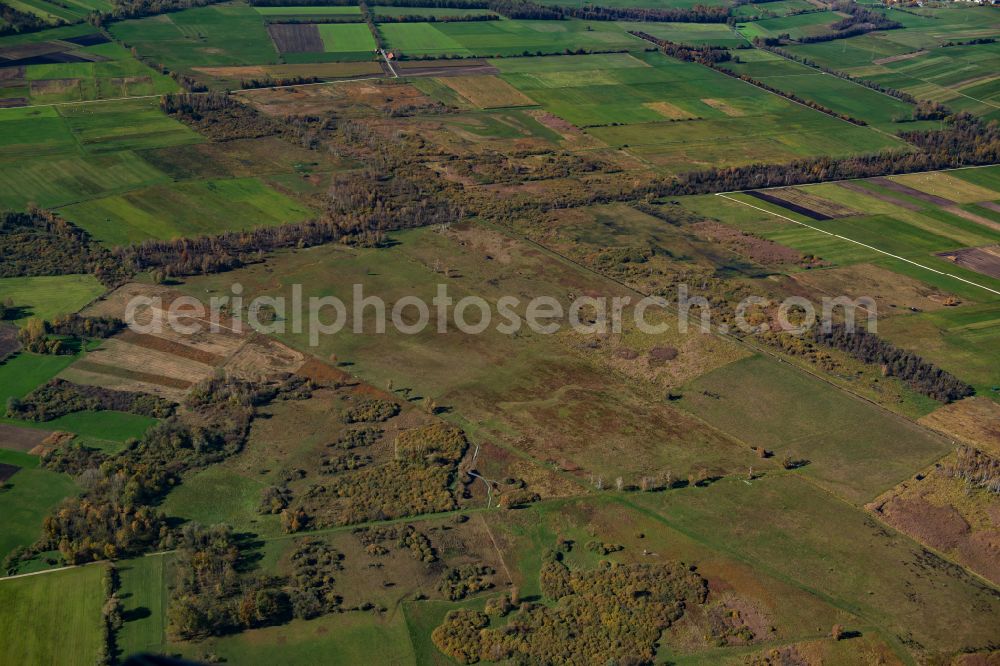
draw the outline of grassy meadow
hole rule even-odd
[[[0,448],[0,463],[21,467],[0,489],[0,512],[4,517],[4,528],[0,532],[0,560],[16,547],[32,545],[42,534],[42,524],[44,519],[62,500],[78,491],[78,486],[69,476],[39,468],[39,457]],[[0,584],[0,598],[4,592]]]
[[[866,402],[832,389],[829,385],[786,364],[756,355],[726,366],[700,377],[686,386],[681,405],[711,424],[752,445],[773,451],[776,459],[805,459],[810,462],[800,472],[827,490],[855,504],[864,504],[951,450],[950,442],[933,436],[903,419],[890,416]]]
[[[105,198],[91,200],[59,209],[62,215],[85,230],[98,240],[109,245],[124,245],[148,239],[168,239],[213,234],[226,231],[298,222],[314,214],[309,208],[269,187],[257,178],[239,178],[228,180],[197,181],[159,185]]]
[[[97,565],[70,569],[53,573],[11,580],[0,579],[0,630],[6,638],[0,644],[0,662],[9,664],[46,663],[58,663],[70,666],[90,666],[95,662],[101,641],[100,621],[104,595],[102,583],[103,566]]]
[[[227,4],[220,6],[203,7],[114,23],[110,28],[111,33],[129,47],[135,47],[141,56],[163,63],[173,70],[186,71],[195,66],[219,66],[278,63],[278,54],[266,32],[262,16],[252,7],[239,4]]]
[[[588,22],[577,20],[551,21],[516,20],[491,21],[446,23],[385,23],[380,25],[380,29],[389,47],[411,56],[475,55],[488,57],[521,55],[524,51],[549,53],[556,51],[584,49],[592,50],[643,49],[643,41],[627,33],[625,27],[609,22]]]

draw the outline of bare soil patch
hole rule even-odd
[[[271,24],[267,26],[267,30],[279,53],[319,53],[324,51],[324,46],[316,24]]]
[[[741,117],[745,115],[743,111],[722,100],[710,98],[703,98],[701,101],[731,117]]]
[[[452,76],[443,78],[441,82],[469,101],[474,105],[484,109],[505,107],[528,106],[536,106],[535,101],[503,80],[494,76],[472,75]]]
[[[817,221],[830,220],[831,216],[813,210],[809,207],[792,202],[774,194],[770,191],[766,192],[758,191],[748,191],[744,193],[763,201],[774,204],[796,213]]]
[[[919,50],[919,51],[891,56],[878,59],[871,61],[876,65],[882,65],[890,63],[912,59],[930,53],[926,50]]]
[[[266,77],[268,73],[267,69],[262,66],[219,66],[215,67],[203,66],[191,68],[195,71],[217,77],[231,78],[256,77]]]
[[[11,354],[19,350],[21,346],[17,338],[17,328],[10,324],[0,322],[0,360],[4,359]]]
[[[483,61],[462,61],[451,64],[430,64],[414,61],[416,62],[398,62],[393,65],[400,73],[406,76],[420,76],[447,77],[473,75],[496,75],[500,73],[497,68]]]
[[[937,255],[955,263],[960,266],[988,276],[1000,279],[1000,245],[977,248],[969,248],[943,253]]]
[[[0,448],[27,453],[44,442],[46,438],[53,434],[52,431],[30,428],[21,427],[7,424],[0,424]]]
[[[894,181],[884,177],[869,178],[869,182],[871,182],[885,188],[937,206],[950,206],[954,204],[954,201],[935,195],[929,194]]]
[[[958,207],[958,206],[951,205],[942,207],[942,210],[956,216],[982,225],[1000,232],[1000,223],[994,221]]]
[[[0,463],[0,484],[7,482],[11,478],[21,469],[19,466],[4,463]]]
[[[79,79],[70,79],[48,79],[31,81],[30,88],[33,95],[48,94],[61,94],[71,90],[79,86]]]
[[[645,102],[643,106],[658,113],[667,119],[676,120],[688,119],[693,117],[690,113],[666,101]]]
[[[811,211],[816,214],[824,216],[829,219],[855,216],[863,214],[863,212],[850,207],[824,198],[794,187],[768,190],[767,193],[790,203]]]
[[[186,389],[192,386],[193,382],[177,378],[129,369],[118,366],[82,360],[74,364],[75,368],[95,373],[136,380],[141,382],[160,385],[171,388]]]
[[[707,220],[691,225],[691,229],[699,236],[708,240],[722,243],[734,251],[758,263],[766,265],[797,264],[803,259],[800,252],[775,242],[752,235],[719,222]]]
[[[20,80],[24,79],[26,72],[25,67],[21,66],[17,66],[13,67],[8,67],[0,68],[0,82],[20,81]]]

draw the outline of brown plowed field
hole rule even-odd
[[[269,34],[280,54],[291,53],[319,53],[324,51],[324,46],[316,24],[270,24],[267,28]]]

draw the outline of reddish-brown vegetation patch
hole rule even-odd
[[[145,348],[168,353],[177,356],[209,365],[217,365],[223,361],[224,357],[210,352],[150,334],[141,334],[126,328],[118,337],[122,341]]]
[[[927,54],[930,51],[924,50],[917,51],[876,59],[871,62],[876,65],[881,65],[910,59]]]
[[[910,312],[912,308],[923,310],[936,310],[958,301],[954,296],[941,292],[921,281],[901,275],[876,265],[863,263],[817,271],[807,271],[794,274],[791,279],[807,288],[807,293],[819,292],[831,296],[848,295],[853,298],[863,296],[875,299],[877,316],[884,317],[901,312]],[[866,311],[859,311],[856,316],[862,317],[866,315]]]
[[[798,264],[803,258],[800,252],[770,240],[761,238],[726,225],[719,222],[707,220],[691,225],[692,230],[699,236],[708,240],[725,244],[729,249],[758,263],[767,265],[786,264]]]
[[[267,30],[279,53],[319,53],[324,51],[324,46],[316,24],[272,24],[267,26]]]
[[[353,379],[349,374],[341,370],[314,357],[309,356],[295,373],[312,380],[316,382],[345,383]]]
[[[963,538],[969,534],[970,526],[952,506],[934,506],[921,497],[908,498],[894,497],[880,509],[884,518],[898,529],[939,550],[947,552],[955,548]]]
[[[1000,246],[989,246],[978,248],[969,248],[943,253],[938,255],[963,267],[988,276],[1000,279]]]
[[[995,456],[1000,457],[1000,405],[986,398],[972,397],[943,406],[920,419],[920,423],[945,433],[967,444],[974,446]]]

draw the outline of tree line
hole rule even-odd
[[[898,377],[919,392],[941,402],[951,402],[975,394],[973,387],[945,371],[927,362],[914,353],[900,349],[876,335],[861,328],[849,327],[843,324],[833,324],[828,331],[820,327],[813,327],[813,337],[817,342],[846,352],[862,362],[879,366],[886,376]]]
[[[188,9],[197,8],[224,1],[225,0],[112,0],[112,9],[108,11],[95,11],[88,15],[87,21],[96,27],[101,27],[111,22],[182,11]]]
[[[858,126],[867,126],[867,122],[844,113],[840,113],[813,100],[800,97],[793,93],[776,88],[745,73],[739,73],[724,67],[717,66],[713,63],[703,62],[703,63],[724,74],[739,79],[764,90],[785,98],[791,101],[808,107],[830,116],[843,120]]]
[[[565,17],[585,20],[602,21],[672,22],[693,23],[725,23],[729,20],[730,9],[724,5],[708,6],[697,4],[689,8],[672,7],[664,8],[616,7],[596,6],[587,4],[580,7],[559,7]]]
[[[754,46],[771,52],[785,58],[838,77],[864,86],[876,91],[889,95],[907,103],[916,104],[918,100],[912,95],[906,92],[865,79],[855,77],[847,73],[824,66],[814,61],[782,48],[778,47],[779,42],[772,39],[761,39],[756,36],[753,40]]]
[[[484,13],[482,14],[468,14],[448,16],[446,15],[437,16],[433,15],[376,15],[374,20],[378,23],[401,23],[468,22],[493,21],[502,19],[499,15],[490,13]]]
[[[732,60],[732,55],[728,48],[703,45],[697,46],[678,43],[658,38],[643,31],[628,31],[630,34],[657,45],[664,54],[683,61],[699,63],[708,66],[713,66],[718,63]]]
[[[65,24],[62,19],[56,18],[54,23],[45,20],[33,13],[25,12],[5,3],[0,3],[0,36],[34,32]]]
[[[22,398],[11,398],[7,405],[6,417],[41,422],[48,421],[71,413],[85,411],[120,411],[160,419],[169,417],[174,413],[175,403],[151,394],[113,389],[90,385],[81,385],[58,378],[54,378]]]

